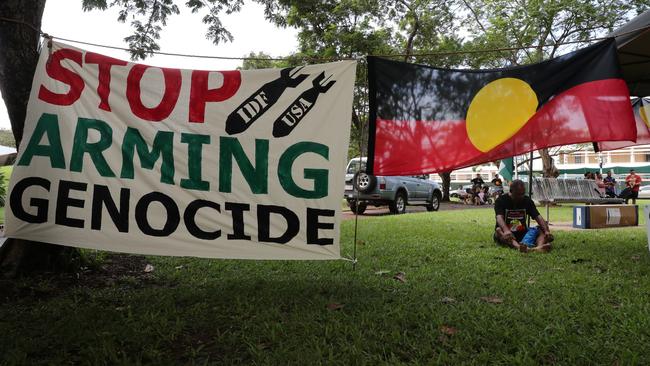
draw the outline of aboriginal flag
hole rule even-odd
[[[630,146],[650,144],[650,98],[641,98],[633,97],[631,100],[632,105],[636,122],[636,129],[637,133],[636,137],[636,141],[612,141],[600,142],[596,145],[599,151],[605,151],[614,150]]]
[[[368,57],[370,111],[369,170],[376,175],[410,175],[448,171],[513,156],[546,147],[588,142],[636,140],[636,127],[627,86],[621,75],[614,40],[607,40],[557,58],[536,64],[510,68],[487,70],[464,70],[442,69],[372,57]]]

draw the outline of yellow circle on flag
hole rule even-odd
[[[650,127],[650,119],[648,118],[650,113],[649,114],[648,106],[642,105],[641,106],[639,109],[639,113],[641,118],[644,122],[649,129]]]
[[[517,78],[502,78],[489,83],[479,90],[471,102],[467,112],[466,121],[466,128],[469,139],[476,148],[483,152],[489,151],[513,136],[535,113],[538,106],[537,96],[529,84]]]

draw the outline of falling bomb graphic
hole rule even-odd
[[[310,75],[304,74],[297,75],[303,67],[296,68],[286,68],[281,70],[279,78],[265,84],[249,97],[227,117],[225,130],[229,135],[241,133],[247,129],[277,102],[286,89],[290,87],[292,88],[297,86]]]
[[[325,79],[325,73],[321,72],[312,82],[313,87],[305,91],[292,103],[291,103],[274,123],[272,133],[275,138],[282,137],[289,135],[292,131],[314,106],[320,94],[324,94],[333,86],[336,81],[327,81],[333,76],[331,75]]]

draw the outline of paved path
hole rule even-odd
[[[389,215],[391,215],[387,206],[383,206],[379,207],[369,206],[366,210],[363,215],[359,215],[359,219]],[[493,209],[492,205],[477,206],[460,204],[461,203],[442,203],[440,209],[442,211],[448,210],[471,209]],[[406,213],[426,212],[426,208],[423,206],[407,206]],[[353,219],[356,217],[351,211],[347,210],[342,212],[342,216],[343,220],[348,220]]]

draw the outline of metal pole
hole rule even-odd
[[[514,156],[513,158],[514,174],[514,179],[519,179],[518,174],[518,169],[519,171],[517,157],[518,156]]]
[[[530,154],[529,161],[528,178],[529,182],[528,186],[529,190],[529,196],[532,197],[532,187],[533,167],[533,151],[531,151]]]
[[[362,170],[364,151],[364,139],[366,126],[369,134],[370,123],[369,90],[366,88],[366,104],[364,104],[366,114],[368,118],[365,125],[361,122],[361,131],[359,144],[360,154],[359,152],[360,158],[358,172],[356,176],[358,179],[358,176]],[[358,259],[357,258],[357,249],[358,219],[359,197],[360,193],[358,188],[356,189],[355,204],[355,220],[354,229],[353,256],[352,260],[353,267],[352,267],[355,272]],[[368,66],[365,57],[360,59],[359,65],[365,64],[366,70],[366,77],[365,84],[368,85]],[[369,161],[366,161],[366,172],[368,169],[368,165]],[[354,191],[355,182],[353,177],[353,189]]]
[[[599,166],[600,173],[602,176],[603,170],[603,159],[602,154],[599,150],[598,154]]]
[[[529,161],[529,167],[528,178],[529,182],[528,187],[529,195],[532,199],[532,189],[533,169],[533,151],[530,152]],[[530,216],[528,216],[527,226],[530,227]]]

